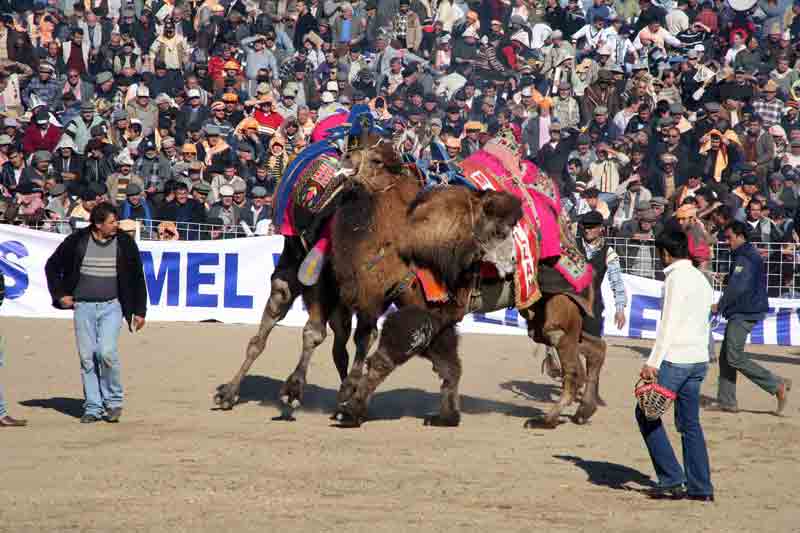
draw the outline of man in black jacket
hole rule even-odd
[[[104,416],[108,422],[118,422],[122,413],[123,392],[117,344],[123,316],[133,332],[144,327],[147,302],[147,294],[142,264],[136,242],[124,232],[118,232],[118,220],[114,207],[107,203],[101,203],[92,209],[89,227],[79,230],[65,239],[48,260],[45,267],[48,286],[55,308],[74,309],[74,324],[81,364],[85,403],[81,423],[97,422]]]

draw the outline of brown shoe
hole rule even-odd
[[[23,419],[15,419],[8,415],[0,419],[0,427],[22,427],[27,425],[27,420]]]
[[[780,384],[776,393],[777,401],[777,407],[774,413],[779,416],[781,415],[785,408],[788,400],[788,394],[792,387],[792,382],[789,378],[784,378],[781,384]]]

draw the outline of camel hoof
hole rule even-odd
[[[589,418],[577,413],[573,416],[572,421],[577,425],[587,425],[589,422]]]
[[[592,416],[593,416],[597,409],[596,405],[589,405],[581,404],[578,408],[573,418],[573,422],[580,425],[586,424]]]
[[[229,384],[224,384],[217,387],[217,391],[213,398],[214,403],[222,410],[230,410],[238,403],[239,399],[238,390],[236,390]]]
[[[295,376],[290,376],[284,384],[281,391],[280,399],[283,404],[292,408],[292,409],[296,409],[300,407],[302,403],[303,393],[305,384],[304,380]]]
[[[337,403],[341,404],[345,403],[353,397],[357,390],[358,384],[361,378],[361,373],[351,373],[342,383],[337,395]]]
[[[362,424],[360,418],[350,413],[343,411],[337,411],[332,418],[337,422],[338,427],[343,428],[359,428]]]
[[[459,411],[448,415],[435,414],[424,416],[424,426],[441,427],[458,427],[461,421]]]

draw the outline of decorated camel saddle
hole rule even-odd
[[[306,285],[313,285],[317,280],[327,257],[330,246],[330,221],[340,202],[340,194],[344,189],[347,177],[340,164],[342,156],[350,150],[358,149],[363,129],[380,134],[380,128],[374,124],[369,108],[365,106],[354,106],[353,111],[334,116],[316,129],[312,137],[319,140],[308,146],[289,164],[276,189],[273,200],[274,212],[273,223],[279,233],[287,237],[299,237],[308,253],[299,271],[299,280]]]
[[[464,178],[479,190],[505,191],[522,200],[523,216],[512,231],[515,252],[514,279],[515,301],[517,309],[527,309],[541,298],[543,293],[564,293],[581,294],[590,286],[592,279],[592,268],[578,250],[568,228],[568,221],[562,216],[558,191],[549,177],[539,171],[536,165],[519,157],[519,150],[514,140],[506,137],[497,137],[487,142],[485,147],[459,163]]]

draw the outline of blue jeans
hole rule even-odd
[[[680,364],[663,361],[658,374],[658,383],[678,394],[674,403],[675,415],[675,424],[681,436],[684,467],[679,465],[661,420],[648,421],[637,404],[636,410],[636,418],[656,472],[660,487],[671,488],[686,484],[689,495],[713,495],[713,488],[710,478],[710,467],[706,444],[699,418],[700,389],[707,372],[708,363]]]
[[[86,415],[102,416],[104,410],[121,407],[123,400],[123,388],[121,383],[119,355],[117,346],[123,318],[120,303],[116,299],[105,302],[75,302],[74,323],[78,350],[80,358],[85,401],[84,410]]]
[[[0,418],[6,417],[7,413],[7,409],[4,396],[2,390],[2,385],[0,382]],[[0,335],[0,368],[4,368],[4,351],[5,345],[4,338]]]

